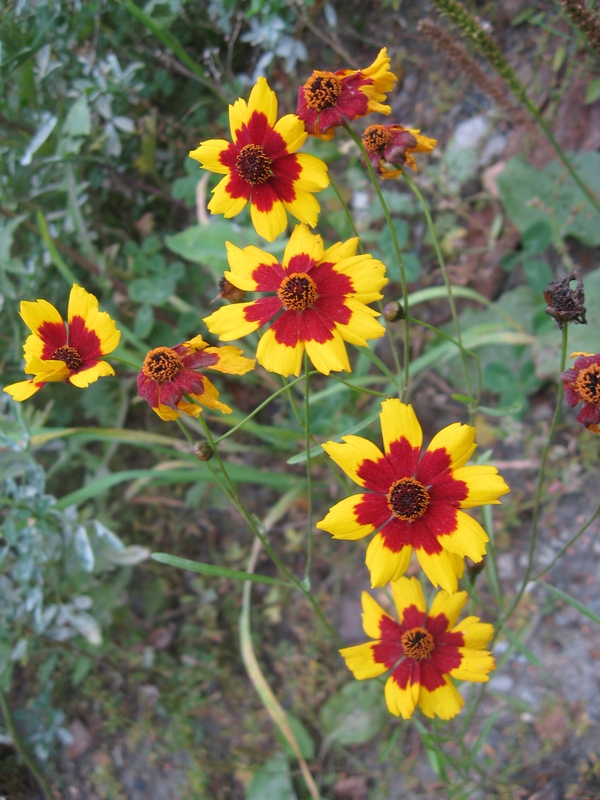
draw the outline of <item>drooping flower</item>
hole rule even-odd
[[[412,154],[432,151],[436,144],[437,140],[421,135],[418,129],[407,129],[398,124],[386,125],[375,124],[368,127],[362,135],[362,143],[375,172],[384,179],[397,178],[402,172],[401,167],[405,165],[411,167],[414,171],[418,171],[416,162]],[[393,168],[386,166],[393,164]]]
[[[366,305],[381,298],[380,290],[387,283],[384,264],[368,255],[356,255],[358,238],[338,243],[325,250],[321,236],[312,234],[305,225],[298,225],[293,231],[280,264],[276,257],[252,246],[241,249],[227,242],[228,259],[231,271],[225,273],[226,279],[241,290],[268,293],[258,300],[222,307],[204,320],[209,330],[226,341],[243,337],[267,323],[272,323],[260,340],[256,354],[258,362],[269,371],[286,376],[300,374],[304,350],[316,368],[325,375],[332,371],[351,371],[344,341],[367,347],[367,340],[383,336],[384,328],[373,318],[380,315]]]
[[[544,312],[553,317],[561,330],[570,322],[587,325],[584,288],[580,273],[574,269],[569,275],[561,279],[550,282],[543,294],[548,306]],[[571,287],[574,282],[576,287]]]
[[[27,400],[48,382],[66,382],[83,389],[99,378],[116,374],[112,366],[101,358],[113,351],[119,343],[121,335],[114,321],[107,312],[99,311],[97,298],[75,283],[71,289],[68,306],[68,326],[54,306],[46,300],[22,301],[20,305],[20,315],[31,332],[24,345],[25,373],[33,375],[31,379],[6,386],[3,390],[19,401]]]
[[[197,418],[200,414],[203,406],[226,413],[233,412],[230,407],[219,401],[219,392],[207,377],[197,371],[209,368],[224,373],[242,375],[253,369],[255,365],[254,359],[246,358],[238,348],[232,346],[218,347],[209,346],[200,335],[171,348],[162,346],[153,349],[146,355],[142,368],[137,377],[138,395],[147,401],[161,419],[167,421],[176,419],[182,413]]]
[[[576,352],[569,357],[576,359],[572,367],[561,374],[566,399],[570,407],[576,407],[580,402],[584,404],[576,419],[583,426],[595,433],[600,434],[600,354],[595,354]]]
[[[227,218],[237,216],[250,201],[251,218],[257,232],[268,241],[273,241],[287,226],[287,212],[313,227],[316,225],[320,206],[313,194],[330,184],[326,164],[315,156],[297,152],[307,138],[303,123],[296,115],[290,114],[277,120],[278,99],[262,76],[251,91],[248,104],[241,97],[229,109],[230,128],[233,142],[217,139],[205,141],[188,154],[208,170],[225,176],[213,190],[213,196],[207,207],[214,214],[222,214]]]
[[[308,133],[324,140],[331,140],[334,135],[334,128],[372,113],[377,112],[387,115],[391,113],[391,106],[384,104],[386,95],[393,87],[398,78],[390,71],[390,59],[387,54],[387,49],[383,48],[370,66],[363,70],[314,71],[305,84],[299,88],[297,114],[303,120]]]
[[[322,447],[352,480],[368,491],[347,498],[333,506],[317,527],[331,533],[335,538],[355,540],[377,532],[367,549],[366,562],[371,574],[372,586],[381,586],[402,576],[407,569],[414,549],[422,569],[433,584],[451,592],[457,591],[457,579],[463,575],[465,555],[479,563],[486,551],[487,535],[479,523],[460,509],[499,502],[498,498],[510,490],[494,466],[464,466],[476,448],[474,427],[457,423],[448,426],[435,435],[421,458],[422,431],[412,407],[394,399],[383,401],[380,417],[385,454],[372,442],[354,435],[342,437],[343,443],[329,442]]]
[[[376,677],[392,669],[385,685],[385,696],[388,709],[394,715],[409,719],[418,705],[428,718],[438,717],[447,721],[459,713],[465,702],[451,679],[475,682],[487,682],[489,672],[496,668],[493,656],[484,648],[493,636],[493,627],[472,615],[457,623],[460,613],[468,598],[467,592],[448,593],[442,590],[436,594],[428,614],[422,588],[417,579],[401,578],[392,584],[392,592],[398,615],[398,623],[366,592],[362,593],[363,627],[365,632],[373,641],[339,650],[357,680]]]

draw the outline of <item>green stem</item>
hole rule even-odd
[[[538,524],[541,506],[543,487],[545,467],[553,437],[561,412],[563,393],[563,383],[559,381],[556,404],[554,413],[542,455],[533,509],[532,530],[526,570],[521,587],[510,608],[503,618],[504,623],[508,620],[520,602],[531,576],[533,565],[533,560],[538,534]],[[565,369],[567,353],[568,335],[568,325],[564,326],[562,333],[561,372]]]
[[[268,538],[264,536],[253,517],[247,510],[240,496],[227,471],[226,466],[219,453],[209,428],[201,414],[199,419],[207,439],[212,449],[227,487],[227,495],[233,504],[246,521],[252,531],[259,540],[281,573],[302,592],[313,608],[315,613],[329,633],[339,646],[343,645],[337,633],[326,619],[318,603],[307,588],[288,570],[270,545]],[[214,472],[211,464],[207,461],[207,466]]]
[[[406,400],[409,386],[410,346],[410,327],[408,319],[409,310],[408,299],[408,287],[402,255],[391,216],[376,175],[361,140],[346,123],[343,127],[357,145],[363,158],[386,220],[391,236],[399,267],[403,301],[405,335],[404,340],[404,384],[401,399]],[[392,352],[397,359],[396,350],[392,343]],[[398,369],[400,375],[400,366],[398,362]]]
[[[7,729],[12,739],[15,746],[29,770],[33,774],[44,794],[46,800],[54,800],[55,796],[39,765],[21,736],[13,717],[5,693],[0,690],[0,708]]]
[[[569,550],[592,523],[600,514],[600,505],[598,505],[592,516],[588,520],[559,551],[553,560],[541,571],[532,579],[537,582],[542,576],[549,572],[565,552]]]
[[[446,268],[444,259],[439,242],[428,206],[421,192],[407,172],[405,168],[403,174],[406,182],[415,195],[423,210],[429,231],[440,267],[447,293],[452,316],[455,326],[460,349],[461,360],[468,394],[472,397],[472,386],[466,363],[459,320],[453,295],[451,284]],[[476,400],[479,402],[479,392]]]
[[[303,583],[306,588],[310,590],[310,571],[312,562],[314,534],[313,525],[313,493],[311,459],[310,408],[309,402],[310,396],[309,359],[305,351],[304,356],[305,386],[304,421],[305,437],[306,461],[307,491],[308,514],[307,525],[308,538],[307,543],[307,556]]]
[[[342,195],[341,194],[335,182],[330,177],[330,183],[337,197],[339,202],[343,209],[346,217],[354,234],[355,237],[359,239],[359,249],[362,253],[364,250],[353,218]]]

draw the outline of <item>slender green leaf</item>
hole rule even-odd
[[[539,584],[548,590],[555,598],[562,600],[574,608],[597,624],[600,624],[600,616],[592,611],[580,601],[572,597],[560,589],[550,584],[541,582]]]
[[[210,576],[223,577],[241,581],[251,581],[257,583],[278,585],[293,588],[293,585],[286,581],[279,579],[231,569],[179,557],[164,553],[153,553],[151,556],[155,561],[179,568]]]

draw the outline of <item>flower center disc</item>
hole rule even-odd
[[[66,345],[64,345],[55,350],[51,357],[52,360],[60,360],[64,362],[69,369],[69,370],[74,371],[80,368],[83,364],[83,359],[76,349]]]
[[[145,358],[142,368],[143,373],[149,378],[160,384],[173,379],[182,369],[182,362],[179,354],[170,348],[164,347],[159,347],[150,351]]]
[[[252,185],[264,184],[273,175],[272,168],[272,161],[266,154],[261,146],[256,144],[248,144],[242,148],[236,159],[236,168],[239,176],[248,183]]]
[[[580,395],[584,401],[596,404],[600,403],[600,365],[593,364],[588,367],[581,370],[576,380],[575,384]]]
[[[417,627],[407,631],[402,635],[401,640],[405,655],[410,658],[420,661],[430,656],[435,648],[435,642],[430,632],[423,628]]]
[[[278,296],[282,304],[288,309],[296,311],[302,311],[313,305],[316,300],[318,295],[316,285],[310,276],[305,273],[292,273],[283,280],[278,291]]]
[[[392,134],[382,125],[376,125],[378,124],[367,127],[362,136],[362,142],[365,148],[369,152],[375,152],[384,148],[392,142]]]
[[[340,78],[330,72],[322,71],[315,71],[303,87],[305,100],[308,107],[315,109],[318,113],[326,108],[335,106],[342,90],[342,83]]]
[[[387,497],[388,506],[394,515],[400,519],[411,522],[423,516],[425,513],[429,504],[430,497],[424,486],[418,481],[411,477],[407,477],[395,482],[392,486]]]

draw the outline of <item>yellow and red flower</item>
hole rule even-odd
[[[33,378],[4,387],[4,391],[18,401],[27,400],[48,382],[66,382],[83,389],[101,377],[114,375],[114,368],[101,358],[110,353],[117,347],[121,336],[114,321],[107,312],[99,311],[97,298],[75,283],[71,289],[68,306],[68,327],[56,308],[46,300],[22,301],[20,305],[20,316],[32,332],[24,344],[25,374],[33,374]]]
[[[334,371],[351,371],[344,341],[367,347],[367,340],[383,336],[384,328],[373,318],[380,315],[366,305],[381,298],[380,290],[387,283],[384,264],[368,255],[356,255],[358,238],[338,243],[325,250],[321,236],[312,234],[305,225],[297,225],[286,247],[281,264],[275,256],[251,246],[241,249],[227,242],[228,259],[231,271],[225,273],[226,279],[241,290],[267,294],[254,301],[222,307],[204,320],[209,330],[226,341],[243,337],[269,322],[270,326],[260,340],[256,354],[258,362],[269,371],[286,376],[300,374],[303,355],[305,351],[315,367],[324,374]]]
[[[355,540],[377,532],[367,549],[366,562],[371,574],[372,586],[382,586],[401,577],[407,569],[414,549],[422,569],[433,584],[451,592],[456,591],[458,578],[462,577],[465,555],[479,563],[486,551],[487,535],[479,523],[460,509],[499,502],[498,498],[510,490],[494,466],[464,466],[476,448],[474,427],[458,423],[446,427],[435,436],[421,457],[422,431],[412,406],[404,404],[397,399],[383,401],[380,417],[385,454],[372,442],[354,435],[342,437],[343,443],[329,442],[322,447],[348,476],[368,491],[347,498],[332,507],[324,519],[317,523],[317,528],[330,532],[335,538]]]
[[[166,421],[175,420],[181,413],[198,418],[203,406],[230,414],[233,409],[219,401],[219,392],[207,377],[196,370],[209,368],[224,373],[242,375],[253,369],[255,364],[254,359],[246,358],[238,348],[232,346],[212,347],[199,335],[174,347],[157,347],[149,352],[137,377],[138,395],[147,401],[160,418]]]
[[[398,124],[386,125],[375,124],[368,127],[362,135],[362,143],[375,172],[384,179],[397,178],[402,172],[401,167],[405,165],[410,167],[416,172],[418,171],[416,162],[412,154],[432,151],[438,140],[420,135],[420,131],[415,129],[407,129]],[[391,169],[385,164],[392,164],[395,168]]]
[[[372,113],[377,112],[387,115],[391,113],[391,107],[385,103],[386,95],[393,87],[398,78],[390,71],[390,59],[387,54],[387,49],[383,48],[370,66],[363,70],[314,71],[305,84],[299,88],[297,114],[302,119],[309,134],[328,141],[334,137],[334,128]]]
[[[214,214],[222,214],[227,218],[237,216],[250,201],[252,221],[257,232],[268,241],[273,241],[287,226],[287,211],[302,222],[315,226],[320,208],[314,194],[329,185],[326,163],[310,154],[296,154],[307,138],[302,121],[295,114],[286,115],[277,121],[278,99],[262,76],[251,91],[248,104],[241,97],[229,109],[230,128],[233,142],[219,139],[207,140],[189,154],[206,169],[225,176],[213,190],[213,196],[207,208]]]
[[[392,669],[385,685],[385,696],[388,709],[394,715],[409,719],[418,705],[428,718],[438,717],[447,721],[459,713],[465,702],[451,679],[475,682],[487,682],[489,672],[496,668],[493,656],[484,648],[493,637],[493,627],[472,615],[457,623],[460,613],[468,598],[466,591],[448,594],[445,590],[437,593],[428,614],[422,588],[417,579],[401,578],[392,584],[393,596],[398,615],[398,623],[366,592],[362,593],[363,627],[365,632],[373,641],[339,650],[357,680],[377,677]]]
[[[570,407],[576,407],[580,402],[584,404],[577,417],[577,422],[593,432],[600,434],[600,354],[577,352],[571,354],[571,358],[576,358],[573,366],[561,374],[566,399]]]

